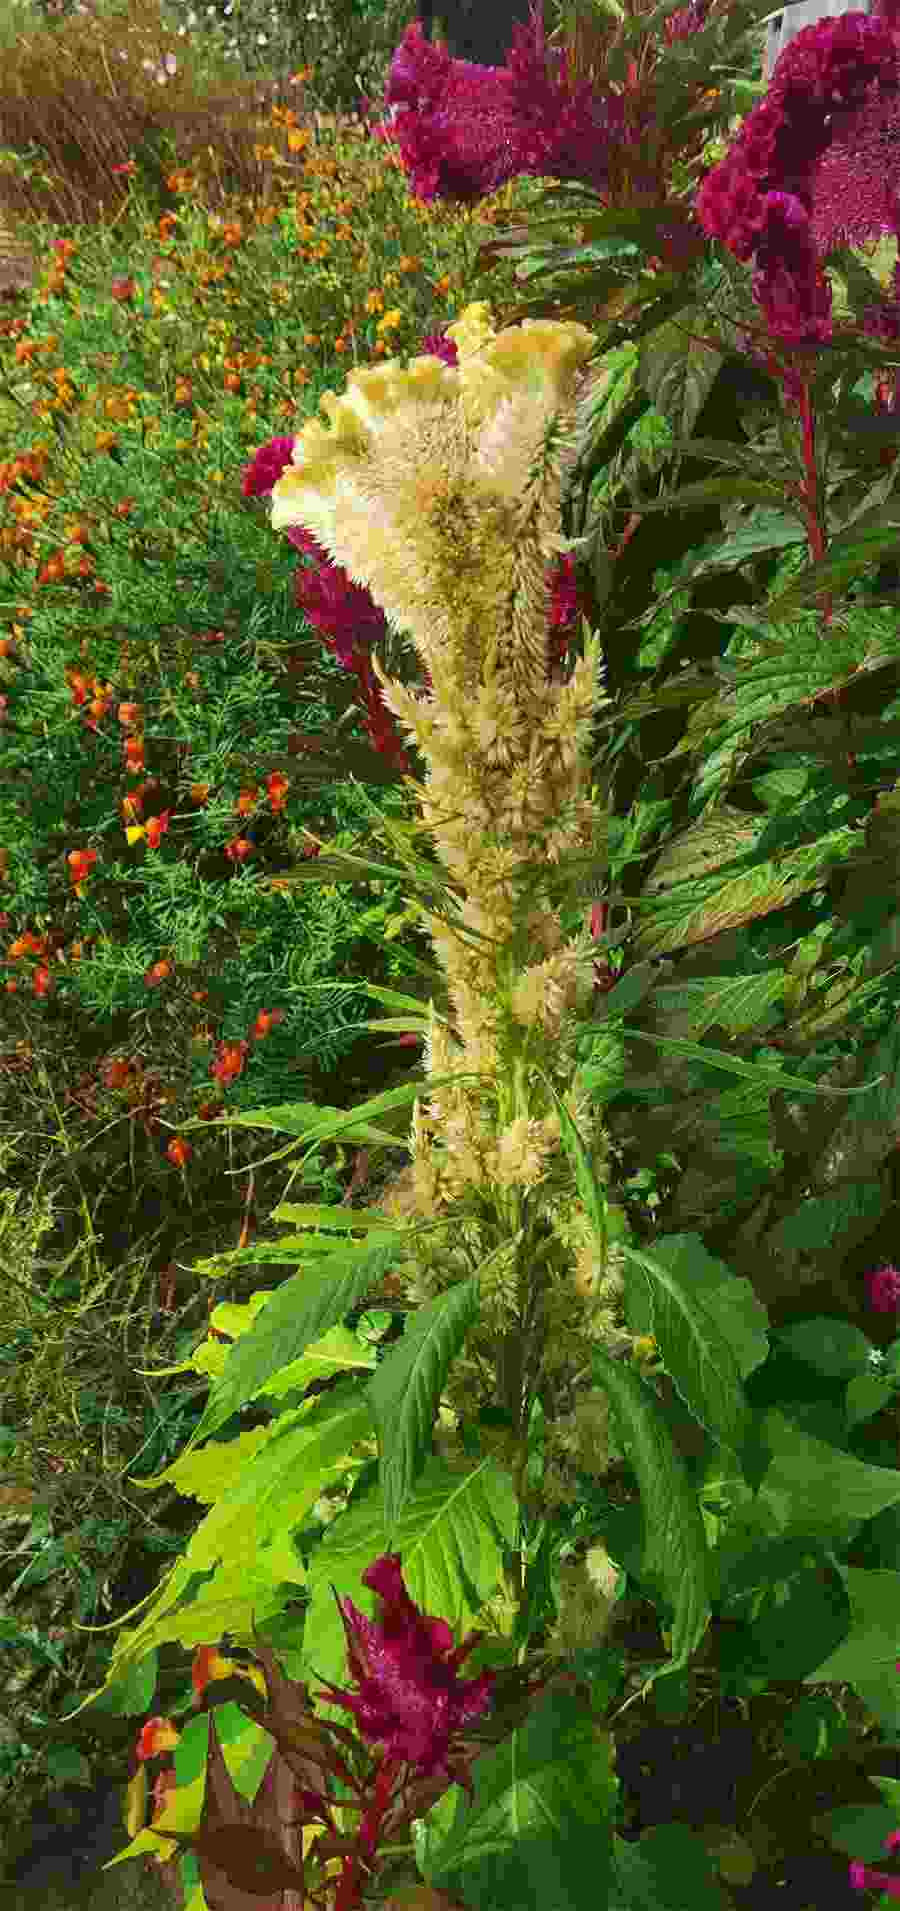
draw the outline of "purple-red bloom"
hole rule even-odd
[[[426,203],[438,197],[471,204],[519,175],[581,181],[602,193],[609,189],[612,150],[627,145],[635,193],[655,187],[655,176],[640,169],[644,130],[633,101],[628,108],[622,95],[597,96],[589,80],[575,87],[569,85],[567,53],[547,47],[540,0],[532,0],[529,25],[516,24],[506,67],[488,67],[452,59],[445,46],[428,43],[417,20],[408,29],[392,61],[385,94],[386,104],[398,110],[392,123],[376,129],[379,137],[397,140],[413,193]],[[647,131],[652,121],[652,106],[646,105]]]
[[[866,1284],[870,1306],[875,1310],[882,1312],[891,1312],[900,1308],[900,1271],[889,1265],[866,1275]]]
[[[329,1684],[327,1700],[351,1710],[363,1737],[382,1748],[387,1761],[405,1761],[423,1775],[453,1777],[448,1759],[453,1740],[489,1708],[496,1675],[489,1671],[472,1680],[459,1680],[457,1669],[483,1635],[474,1630],[454,1649],[451,1629],[443,1619],[425,1617],[413,1604],[403,1584],[400,1554],[381,1556],[363,1575],[363,1583],[381,1596],[383,1610],[381,1623],[366,1618],[349,1599],[335,1595],[346,1633],[350,1671],[360,1693],[350,1695]]]
[[[723,161],[706,175],[697,194],[696,210],[702,228],[744,262],[755,256],[754,296],[763,308],[772,336],[794,345],[828,341],[832,335],[831,290],[823,268],[824,257],[835,248],[900,230],[900,202],[892,187],[900,138],[900,67],[896,42],[888,21],[854,12],[822,20],[798,33],[776,63],[768,93],[743,122]]]

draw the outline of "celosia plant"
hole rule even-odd
[[[347,1599],[335,1595],[346,1633],[350,1674],[358,1689],[353,1694],[330,1684],[326,1697],[352,1712],[359,1736],[313,1713],[308,1686],[285,1676],[272,1652],[255,1638],[253,1650],[263,1669],[242,1667],[207,1647],[195,1656],[193,1681],[198,1702],[210,1684],[234,1673],[262,1696],[263,1704],[244,1687],[234,1686],[240,1704],[276,1742],[252,1805],[236,1788],[225,1765],[214,1716],[210,1714],[204,1806],[198,1830],[189,1836],[166,1822],[176,1784],[170,1770],[156,1786],[153,1823],[169,1845],[196,1854],[206,1905],[217,1911],[289,1911],[297,1892],[306,1904],[320,1903],[324,1878],[337,1872],[333,1911],[352,1911],[379,1871],[378,1849],[408,1832],[413,1819],[424,1814],[450,1784],[458,1783],[472,1796],[471,1764],[478,1750],[469,1733],[491,1706],[497,1678],[490,1670],[461,1681],[459,1668],[483,1635],[474,1630],[456,1647],[447,1622],[420,1613],[404,1588],[399,1554],[380,1556],[361,1577],[382,1602],[381,1620],[370,1620]],[[171,1720],[158,1716],[147,1721],[138,1738],[137,1757],[142,1762],[174,1750],[181,1736]],[[331,1779],[338,1779],[352,1792],[359,1823],[353,1838],[338,1831]],[[536,1693],[545,1681],[525,1682],[520,1695]],[[377,1766],[365,1748],[379,1751]]]
[[[421,808],[442,862],[464,899],[456,926],[425,914],[446,977],[456,1037],[432,1016],[425,1067],[435,1077],[459,1069],[478,1086],[434,1095],[415,1116],[408,1213],[438,1215],[462,1200],[485,1217],[485,1240],[495,1247],[536,1213],[531,1191],[568,1167],[561,1149],[559,1116],[537,1078],[540,1068],[567,1090],[571,1082],[570,1017],[584,994],[591,933],[567,942],[556,909],[537,906],[542,872],[572,857],[589,864],[597,825],[578,761],[596,699],[597,648],[589,642],[566,684],[550,682],[547,570],[559,540],[559,448],[594,341],[585,327],[535,321],[496,336],[475,307],[451,328],[460,360],[454,369],[428,357],[352,373],[344,395],[322,400],[332,428],[309,420],[272,492],[272,525],[287,530],[307,527],[411,639],[433,687],[425,697],[388,680],[374,660],[386,704],[415,740],[429,768]],[[564,1286],[545,1297],[543,1356],[548,1367],[563,1369],[584,1345],[584,1311],[571,1343],[566,1328],[572,1301]],[[605,1270],[587,1229],[580,1289],[601,1339],[614,1319]],[[473,1344],[493,1345],[505,1331],[518,1341],[514,1275],[505,1268]],[[441,1290],[443,1275],[421,1272],[414,1299]],[[572,1103],[588,1121],[586,1100]]]

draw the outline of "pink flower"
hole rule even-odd
[[[721,163],[707,174],[697,195],[696,212],[704,232],[720,240],[742,262],[757,255],[753,291],[763,308],[772,334],[790,344],[831,340],[831,290],[821,265],[825,255],[838,245],[900,229],[900,205],[890,186],[900,128],[900,70],[896,43],[887,22],[854,12],[822,20],[797,34],[777,62],[767,96],[751,111]]]
[[[406,1761],[424,1776],[452,1776],[448,1758],[452,1740],[488,1709],[496,1676],[488,1671],[469,1681],[458,1680],[457,1669],[483,1635],[475,1630],[455,1649],[451,1629],[444,1620],[425,1617],[413,1604],[402,1581],[400,1554],[389,1554],[379,1558],[363,1575],[363,1583],[381,1596],[383,1608],[381,1624],[371,1620],[335,1593],[347,1637],[350,1672],[359,1689],[358,1695],[345,1693],[330,1684],[327,1699],[352,1711],[362,1736],[381,1747],[387,1761]]]
[[[900,1308],[900,1271],[889,1265],[866,1275],[866,1284],[870,1306],[875,1310],[881,1312],[891,1312]]]
[[[597,96],[588,80],[573,89],[568,83],[566,54],[547,47],[540,0],[532,0],[529,25],[516,25],[506,67],[485,67],[451,58],[446,48],[425,41],[419,21],[409,27],[392,61],[384,99],[397,113],[391,125],[377,129],[379,136],[397,141],[413,193],[426,202],[441,197],[469,204],[495,191],[519,174],[583,181],[602,193],[609,187],[611,150],[624,143],[634,148],[628,160],[633,173],[644,137],[639,126],[629,127],[622,95]]]

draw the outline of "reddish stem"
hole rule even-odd
[[[821,562],[826,554],[825,534],[819,514],[818,486],[815,455],[815,425],[808,381],[804,380],[801,387],[801,416],[803,428],[803,445],[806,474],[805,499],[807,510],[809,548],[814,561]],[[829,593],[824,593],[820,599],[824,626],[830,624],[832,615],[832,600]]]
[[[359,1873],[362,1860],[369,1860],[376,1851],[384,1817],[389,1805],[395,1777],[402,1767],[398,1762],[386,1761],[377,1774],[373,1799],[360,1824],[357,1834],[357,1855],[345,1858],[335,1901],[334,1911],[353,1911],[359,1903]]]

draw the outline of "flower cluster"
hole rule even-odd
[[[177,1779],[170,1767],[155,1780],[153,1822],[161,1839],[196,1854],[207,1902],[237,1903],[236,1891],[258,1896],[263,1911],[299,1897],[305,1903],[311,1882],[303,1873],[312,1829],[323,1828],[312,1856],[328,1859],[327,1874],[337,1875],[335,1911],[348,1911],[360,1903],[363,1884],[371,1878],[379,1846],[407,1832],[413,1818],[423,1815],[450,1784],[459,1783],[473,1796],[470,1767],[477,1748],[466,1743],[465,1732],[490,1709],[498,1676],[490,1670],[461,1681],[458,1668],[483,1635],[474,1630],[456,1647],[448,1623],[420,1612],[404,1587],[399,1554],[378,1557],[361,1578],[382,1600],[381,1620],[371,1620],[334,1592],[347,1637],[349,1669],[358,1691],[350,1694],[331,1684],[320,1697],[353,1713],[361,1739],[381,1753],[376,1767],[359,1779],[354,1769],[358,1745],[346,1728],[313,1716],[307,1686],[289,1679],[254,1634],[254,1653],[262,1665],[243,1667],[207,1646],[196,1653],[191,1675],[198,1704],[210,1682],[234,1674],[248,1682],[242,1705],[275,1741],[275,1748],[252,1805],[235,1790],[221,1756],[214,1715],[210,1717],[208,1765],[203,1812],[197,1832],[190,1838],[163,1823]],[[135,1753],[141,1763],[176,1749],[181,1734],[171,1720],[156,1715],[143,1726]],[[337,1778],[354,1793],[360,1820],[354,1839],[338,1836],[330,1779]],[[541,1680],[524,1684],[524,1695],[540,1689]],[[167,1845],[155,1855],[164,1863]]]
[[[691,0],[691,4],[668,17],[664,23],[664,30],[667,43],[671,44],[677,39],[687,38],[699,30],[703,26],[708,10],[710,0]]]
[[[640,157],[653,122],[652,102],[639,107],[617,94],[598,97],[589,81],[574,86],[569,83],[567,53],[547,47],[540,0],[533,0],[529,25],[516,25],[506,68],[485,67],[451,58],[445,46],[429,44],[418,21],[408,28],[391,64],[385,97],[395,119],[376,128],[377,137],[396,140],[414,194],[426,204],[438,197],[471,204],[518,175],[581,181],[600,193],[610,192],[619,147],[627,147],[634,191],[652,195],[657,183],[651,168],[645,168]]]
[[[889,1265],[866,1275],[866,1284],[869,1302],[873,1309],[880,1312],[892,1312],[900,1308],[900,1271]]]
[[[698,192],[696,210],[702,228],[744,262],[755,256],[754,292],[773,336],[795,346],[831,340],[831,291],[823,267],[824,257],[839,245],[858,245],[887,231],[900,232],[900,203],[893,191],[900,126],[900,68],[895,40],[886,21],[855,12],[822,20],[798,33],[778,60],[767,95],[745,119],[722,162],[707,174]]]
[[[371,654],[387,629],[385,617],[365,588],[353,583],[344,567],[329,561],[327,553],[311,533],[300,527],[290,527],[286,535],[297,550],[314,562],[315,570],[298,569],[295,584],[295,602],[342,667],[358,675],[366,713],[363,725],[375,749],[406,774],[411,767],[390,715],[384,705],[379,684],[372,671]],[[551,571],[551,669],[561,667],[582,606],[575,575],[574,559],[568,554],[557,561]],[[278,436],[258,449],[242,477],[243,496],[268,496],[291,460],[295,441],[291,436]],[[456,339],[441,333],[427,335],[422,342],[422,352],[453,368],[459,362]],[[430,672],[424,672],[423,689],[431,691]]]

